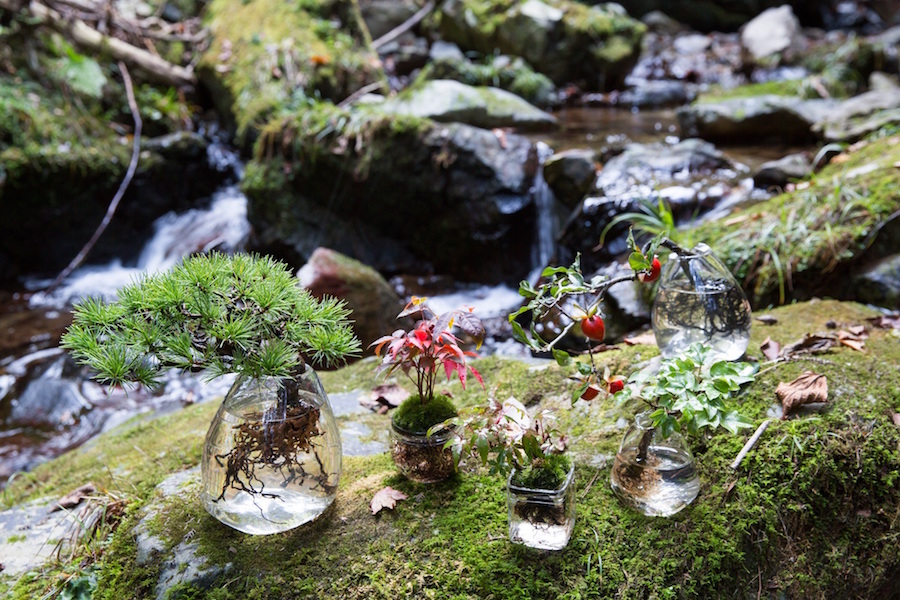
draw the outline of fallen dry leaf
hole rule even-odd
[[[623,342],[627,345],[631,346],[636,345],[650,345],[655,346],[657,345],[656,338],[652,330],[647,330],[637,335],[629,337],[623,338]]]
[[[768,336],[765,341],[761,344],[760,349],[763,354],[768,360],[773,361],[779,358],[781,354],[781,346],[778,342],[773,340]]]
[[[828,393],[828,386],[826,376],[807,371],[803,375],[788,383],[780,382],[776,389],[776,395],[782,403],[782,418],[785,418],[797,410],[800,406],[811,403],[822,403],[827,401]]]
[[[766,325],[773,325],[778,322],[777,318],[770,315],[760,315],[754,319]]]
[[[96,486],[92,483],[88,483],[83,485],[59,499],[56,505],[52,510],[53,511],[73,508],[82,502],[84,499],[97,492]]]
[[[397,502],[409,498],[405,493],[394,489],[389,486],[387,486],[376,492],[370,504],[370,507],[373,515],[385,508],[393,510]]]
[[[377,385],[371,390],[370,397],[361,399],[359,403],[381,414],[387,413],[390,409],[399,406],[406,399],[410,396],[409,392],[397,384],[391,383]]]
[[[875,327],[886,329],[900,329],[900,314],[892,314],[890,315],[883,315],[878,317],[867,319],[867,321]]]
[[[864,326],[849,327],[848,330],[841,330],[837,332],[838,342],[860,352],[866,352],[864,340],[868,338],[868,332]]]
[[[893,423],[898,427],[900,427],[900,413],[895,412],[891,415]]]
[[[836,345],[837,341],[835,337],[829,334],[806,334],[803,339],[788,345],[782,349],[782,355],[786,358],[800,354],[815,354],[822,353],[827,351]]]

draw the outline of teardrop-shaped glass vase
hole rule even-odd
[[[708,246],[700,243],[691,251],[681,255],[672,252],[663,268],[651,316],[652,327],[663,358],[672,358],[684,352],[696,341],[711,347],[711,355],[723,360],[737,360],[745,353],[750,338],[751,308],[746,296],[737,281],[720,260],[714,256]]]
[[[327,397],[315,371],[306,365],[294,378],[258,377],[239,376],[225,398],[208,430],[201,466],[203,487],[202,500],[207,511],[221,522],[245,533],[268,534],[284,531],[315,519],[335,500],[341,469],[341,446],[338,429]]]
[[[696,470],[693,456],[684,438],[677,431],[666,437],[662,436],[659,430],[653,427],[649,417],[643,413],[636,416],[634,424],[627,430],[615,459],[611,472],[611,487],[618,497],[626,504],[649,516],[670,516],[680,511],[692,502],[700,491],[700,481]]]

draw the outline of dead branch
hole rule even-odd
[[[76,44],[90,50],[107,52],[117,60],[122,61],[147,73],[147,75],[163,83],[179,87],[195,84],[196,79],[192,71],[171,63],[152,53],[138,48],[119,39],[105,35],[77,18],[66,18],[59,12],[35,0],[31,0],[25,7],[32,16],[48,24],[59,32],[69,35]],[[15,0],[0,0],[0,8],[12,11],[19,9],[19,3]]]
[[[142,121],[134,95],[132,82],[125,64],[121,61],[117,64],[122,74],[129,106],[135,123],[133,141],[132,157],[125,176],[109,205],[102,221],[90,239],[76,256],[69,264],[55,279],[47,289],[47,293],[52,293],[68,275],[82,263],[94,246],[111,221],[121,200],[131,181],[136,170],[140,153],[140,146],[142,126]]]
[[[749,451],[755,446],[759,439],[770,423],[772,419],[766,419],[759,425],[757,429],[744,445],[735,459],[730,466],[735,471],[740,465],[742,461]]]
[[[372,42],[373,48],[377,50],[379,47],[384,45],[410,30],[421,21],[434,9],[435,5],[434,0],[430,0],[424,6],[406,21],[400,25]]]

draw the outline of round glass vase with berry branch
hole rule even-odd
[[[202,372],[211,379],[231,372],[238,375],[208,429],[201,465],[201,501],[208,512],[220,521],[247,534],[270,534],[290,529],[317,518],[335,500],[341,469],[341,446],[337,426],[326,394],[311,363],[332,366],[359,352],[359,344],[350,327],[348,308],[333,298],[318,300],[305,291],[283,263],[256,255],[227,256],[217,253],[192,257],[167,272],[147,276],[119,290],[115,303],[89,298],[75,307],[73,323],[63,337],[62,344],[78,362],[96,370],[96,378],[111,385],[159,386],[163,371]]]
[[[402,402],[392,414],[390,445],[391,455],[399,471],[410,480],[420,483],[432,483],[446,479],[455,472],[457,464],[452,452],[445,447],[453,432],[445,427],[433,427],[456,416],[458,412],[451,398],[435,391],[439,373],[443,373],[448,381],[456,378],[465,389],[470,374],[484,387],[480,373],[467,362],[477,354],[461,347],[462,341],[452,331],[457,328],[469,337],[478,348],[483,342],[485,331],[481,320],[469,309],[452,310],[438,315],[426,303],[426,298],[414,296],[397,318],[418,317],[415,326],[409,330],[399,329],[389,336],[384,336],[372,343],[375,353],[383,358],[377,369],[385,378],[398,371],[403,373],[415,386],[417,392]]]

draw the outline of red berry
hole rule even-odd
[[[649,272],[643,272],[638,274],[638,278],[641,282],[646,283],[652,282],[658,279],[661,270],[661,266],[659,261],[657,257],[654,257],[651,263],[651,267]]]
[[[582,320],[580,326],[583,334],[589,339],[597,341],[601,341],[604,339],[605,331],[605,327],[603,319],[598,315],[593,315]]]
[[[624,389],[624,380],[618,377],[613,377],[608,380],[607,385],[607,390],[609,394],[614,394]]]

